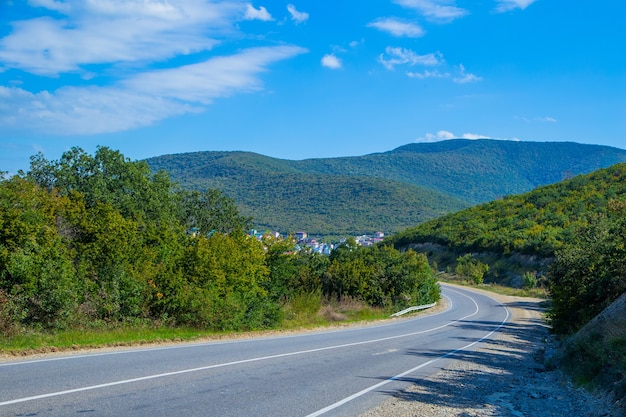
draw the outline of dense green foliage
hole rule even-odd
[[[393,248],[341,248],[330,258],[299,250],[292,239],[280,240],[268,238],[261,242],[243,232],[251,220],[240,215],[233,201],[218,191],[210,189],[203,192],[182,190],[162,171],[153,174],[145,162],[132,162],[116,151],[100,147],[93,157],[76,147],[64,154],[59,161],[48,161],[41,155],[34,156],[28,173],[0,180],[0,328],[6,336],[22,328],[55,329],[114,326],[126,323],[180,325],[217,330],[255,329],[277,326],[283,317],[283,306],[302,295],[332,299],[348,296],[384,308],[402,307],[410,302],[435,301],[440,295],[426,258],[413,253],[402,254]]]
[[[204,154],[190,154],[188,159],[177,156],[166,156],[148,160],[152,167],[170,171],[173,177],[188,189],[217,188],[237,202],[243,214],[254,217],[254,227],[261,230],[277,230],[283,233],[294,233],[302,229],[313,235],[357,235],[383,231],[387,233],[395,232],[431,218],[465,207],[460,201],[429,189],[397,181],[363,176],[353,176],[346,172],[330,175],[299,172],[289,166],[287,161],[276,160],[249,153],[208,153]]]
[[[386,243],[402,248],[436,244],[454,254],[456,269],[460,275],[473,276],[472,264],[467,260],[479,257],[483,259],[510,258],[543,258],[553,260],[546,270],[552,302],[550,317],[554,330],[560,333],[569,333],[577,330],[605,308],[626,290],[626,163],[617,165],[588,174],[575,177],[557,184],[541,187],[525,194],[507,197],[503,199],[474,207],[430,221],[387,239]],[[538,283],[534,270],[520,271],[519,285],[529,287]],[[489,273],[499,268],[489,267]],[[492,275],[490,281],[499,278]],[[447,266],[440,262],[439,267]]]
[[[591,174],[578,176],[560,183],[538,188],[528,193],[512,196],[447,215],[422,224],[391,237],[388,241],[398,247],[404,247],[412,244],[430,242],[467,252],[494,252],[506,255],[516,252],[545,257],[552,257],[557,249],[577,236],[577,230],[589,226],[589,220],[598,214],[606,212],[609,199],[622,198],[626,193],[626,164],[619,164],[609,168],[600,170]]]
[[[576,238],[569,241],[557,253],[556,259],[551,266],[550,292],[553,300],[553,305],[550,311],[551,322],[555,330],[561,333],[570,333],[577,330],[601,312],[626,291],[626,200],[610,200],[606,213],[599,214],[593,218],[588,226],[579,228],[576,232]]]
[[[328,270],[322,278],[322,286],[325,293],[340,298],[345,296],[356,297],[362,297],[372,305],[393,305],[401,307],[431,303],[439,299],[440,291],[426,257],[411,250],[402,253],[389,246],[378,246],[363,248],[357,245],[353,240],[349,239],[344,243],[334,250],[330,257],[330,264]]]
[[[613,393],[615,398],[626,398],[626,292],[575,334],[566,339],[562,350],[558,356],[553,359],[554,364],[560,364],[574,379],[579,384],[595,388],[600,388]]]
[[[485,273],[489,270],[489,266],[483,263],[470,254],[469,253],[457,258],[457,265],[455,269],[455,273],[460,276],[468,278],[475,284],[482,284],[484,280]]]
[[[508,195],[526,192],[537,187],[626,161],[626,151],[616,148],[570,143],[549,143],[484,140],[452,140],[443,142],[410,144],[388,152],[355,157],[310,159],[299,161],[282,160],[245,152],[203,152],[162,156],[146,160],[154,170],[165,169],[186,189],[217,188],[235,200],[243,214],[254,217],[256,228],[289,232],[304,230],[317,235],[363,234],[381,230],[389,234],[474,204],[490,201]]]

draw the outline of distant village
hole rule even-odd
[[[347,240],[344,238],[337,243],[329,243],[319,242],[316,238],[308,236],[307,232],[303,231],[299,231],[294,234],[297,244],[300,248],[307,247],[312,251],[320,254],[329,255],[334,248]],[[377,232],[373,235],[369,235],[353,236],[357,244],[363,246],[371,246],[383,240],[384,236],[384,232]],[[278,232],[259,232],[254,229],[250,231],[249,235],[259,240],[268,235],[278,238],[285,237]]]

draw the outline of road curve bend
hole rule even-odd
[[[40,415],[51,416],[85,415],[96,416],[116,416],[125,415],[159,417],[176,415],[195,416],[353,416],[372,408],[417,379],[433,373],[444,367],[451,356],[461,351],[470,352],[501,329],[509,317],[509,311],[492,297],[463,288],[441,285],[448,307],[437,313],[393,320],[379,324],[285,336],[253,338],[240,340],[184,344],[154,348],[131,349],[0,363],[0,416]]]

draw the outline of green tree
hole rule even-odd
[[[524,289],[529,290],[535,288],[537,285],[537,277],[536,273],[532,272],[525,272],[522,276],[522,284]]]
[[[209,189],[204,192],[180,190],[178,193],[181,200],[181,205],[179,217],[182,224],[188,229],[196,229],[199,234],[207,235],[213,232],[224,233],[229,233],[238,230],[246,230],[251,228],[251,219],[241,215],[237,207],[232,199],[224,195],[221,191],[214,189]]]
[[[5,316],[6,320],[48,328],[68,326],[77,297],[77,290],[71,252],[58,233],[56,225],[62,218],[68,203],[66,198],[50,193],[31,182],[18,177],[0,181],[0,290],[13,306],[12,318]]]
[[[73,191],[79,192],[83,195],[85,206],[89,209],[100,203],[107,203],[120,212],[123,217],[132,219],[142,225],[151,221],[159,223],[167,222],[174,218],[177,211],[176,201],[171,196],[173,186],[167,173],[163,172],[152,174],[147,163],[138,161],[131,161],[119,152],[105,147],[99,147],[93,157],[80,148],[75,147],[63,154],[59,161],[47,161],[41,153],[31,158],[31,167],[25,176],[48,190],[56,189],[60,194],[69,195]]]
[[[455,269],[455,274],[469,278],[474,284],[482,284],[484,277],[485,273],[489,270],[489,266],[486,264],[484,264],[477,259],[471,254],[466,254],[462,256],[457,258],[457,265]]]
[[[182,321],[201,327],[224,330],[229,329],[240,330],[274,326],[280,318],[278,305],[268,298],[265,288],[269,274],[265,261],[265,252],[262,244],[255,239],[247,237],[242,231],[227,235],[216,233],[208,238],[201,236],[191,239],[184,262],[183,274],[190,280],[178,296],[183,298],[177,304],[181,306],[180,317]]]
[[[297,259],[300,255],[296,244],[296,240],[291,236],[285,239],[281,239],[266,235],[263,239],[263,243],[266,248],[266,264],[269,270],[269,277],[265,287],[270,297],[276,301],[287,301],[292,295],[300,290],[298,281],[300,277],[302,266],[298,264]]]
[[[559,333],[571,333],[580,328],[626,291],[626,201],[611,200],[608,205],[606,214],[597,216],[588,226],[579,228],[576,234],[578,239],[571,241],[556,253],[556,259],[551,266],[549,288],[552,299],[552,307],[548,313],[554,330]]]

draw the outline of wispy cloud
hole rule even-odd
[[[469,12],[462,8],[457,7],[454,0],[394,0],[395,3],[406,8],[413,9],[428,19],[428,20],[440,23],[449,23],[468,14]]]
[[[340,59],[334,54],[327,54],[322,57],[321,62],[322,66],[332,69],[338,69],[342,68],[342,63]]]
[[[451,73],[437,71],[437,70],[432,71],[426,70],[425,70],[421,72],[406,72],[406,75],[411,78],[423,79],[434,78],[449,78]]]
[[[526,123],[532,123],[536,122],[547,123],[558,123],[558,120],[550,116],[536,117],[531,118],[522,116],[515,116],[516,119],[521,120]]]
[[[420,142],[424,143],[435,142],[444,140],[457,139],[468,139],[473,140],[484,139],[488,139],[491,137],[483,135],[472,133],[465,133],[461,135],[458,135],[446,130],[441,130],[434,134],[432,133],[427,133],[422,137],[416,139],[416,142]]]
[[[295,6],[292,4],[288,4],[287,9],[290,14],[293,21],[297,24],[303,23],[309,19],[309,14],[305,12],[301,12],[297,10]]]
[[[183,55],[211,49],[219,42],[217,35],[232,31],[229,24],[242,13],[241,5],[233,3],[217,3],[195,0],[181,0],[174,3],[153,1],[135,1],[121,2],[112,0],[88,1],[69,0],[65,2],[46,0],[31,1],[34,6],[44,7],[57,12],[62,16],[55,18],[50,16],[12,22],[13,32],[0,40],[0,59],[6,67],[19,69],[40,75],[53,76],[68,72],[88,72],[84,67],[93,64],[111,64],[160,61],[179,55]]]
[[[32,93],[20,88],[0,87],[0,125],[10,128],[14,127],[27,126],[34,131],[58,134],[92,134],[113,132],[151,125],[163,119],[191,112],[199,112],[216,98],[226,97],[236,93],[256,91],[263,88],[258,75],[275,62],[293,57],[307,51],[302,48],[293,46],[278,46],[247,49],[235,55],[212,58],[200,63],[164,70],[143,72],[108,87],[62,87],[55,91]]]
[[[459,65],[459,74],[458,76],[453,78],[454,83],[463,84],[482,81],[482,77],[480,77],[470,73],[467,73],[465,68],[464,65]]]
[[[245,50],[235,55],[212,58],[204,62],[165,70],[157,70],[140,74],[124,81],[121,84],[131,90],[142,94],[175,99],[185,102],[208,104],[215,98],[228,96],[235,92],[247,92],[261,89],[261,83],[257,75],[267,70],[267,66],[274,62],[286,59],[305,52],[303,48],[292,46],[279,46],[275,47],[262,47]]]
[[[57,78],[58,87],[43,90],[32,82],[10,83],[0,87],[0,126],[7,129],[29,130],[54,134],[92,134],[112,132],[152,125],[164,119],[192,112],[200,112],[217,98],[264,89],[260,76],[274,63],[307,52],[304,48],[289,45],[250,48],[207,58],[206,52],[237,34],[235,23],[244,19],[273,19],[267,10],[241,1],[187,0],[102,0],[94,1],[72,0],[30,0],[28,5],[53,11],[47,16],[11,22],[13,31],[0,40],[0,60],[4,69],[21,71],[39,76]],[[67,73],[79,75],[82,81],[75,86],[66,85],[67,77]],[[187,64],[183,66],[178,59],[184,56]],[[163,69],[153,69],[156,61]]]
[[[495,11],[499,13],[507,12],[515,9],[519,9],[523,10],[536,1],[537,0],[497,0],[498,4]]]
[[[379,55],[378,61],[386,68],[389,70],[393,70],[396,66],[403,65],[412,66],[416,65],[433,66],[442,63],[443,57],[438,53],[431,53],[424,55],[420,55],[409,49],[397,47],[387,47],[384,53]]]
[[[389,18],[380,18],[368,24],[368,27],[372,27],[398,37],[410,37],[414,38],[423,36],[425,32],[421,27],[414,23],[391,17]]]
[[[270,13],[269,13],[265,7],[261,6],[257,10],[252,4],[247,4],[245,13],[244,18],[247,20],[253,20],[270,21],[274,20]]]

